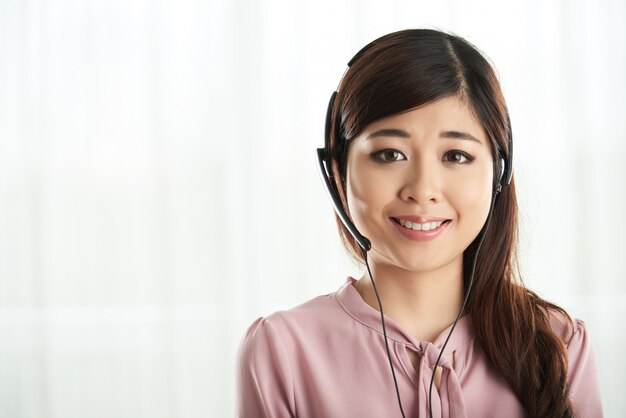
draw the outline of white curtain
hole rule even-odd
[[[510,109],[515,139],[515,172],[522,212],[521,255],[527,285],[586,321],[597,351],[606,416],[620,416],[626,409],[623,393],[626,365],[622,351],[626,334],[619,320],[626,315],[626,221],[626,166],[621,160],[626,150],[626,6],[621,0],[583,1],[374,1],[80,0],[0,0],[0,416],[13,418],[146,417],[225,417],[234,415],[234,358],[239,341],[252,319],[338,289],[347,276],[361,273],[340,245],[331,209],[315,169],[315,148],[322,146],[326,104],[353,54],[372,39],[388,32],[411,27],[441,28],[462,35],[485,51],[498,69]]]

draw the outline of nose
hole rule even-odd
[[[413,164],[407,166],[407,170],[400,193],[400,197],[406,201],[413,201],[420,204],[437,203],[442,200],[441,185],[441,174],[436,163],[425,158],[417,158]]]

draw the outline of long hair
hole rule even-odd
[[[349,214],[346,192],[347,155],[351,141],[370,123],[446,97],[458,97],[468,105],[477,121],[482,125],[490,144],[495,171],[499,154],[509,157],[508,138],[511,129],[505,102],[496,74],[486,58],[472,45],[460,37],[433,30],[422,29],[400,31],[386,35],[373,42],[349,68],[343,78],[334,103],[330,141],[330,154],[334,182],[345,210]],[[473,288],[466,308],[472,319],[478,341],[493,366],[503,377],[516,395],[530,417],[572,417],[573,413],[566,382],[568,363],[565,342],[551,327],[550,318],[555,314],[561,318],[567,331],[573,328],[571,319],[563,309],[541,298],[525,287],[520,277],[517,261],[518,215],[514,179],[498,195],[493,207],[491,222],[477,259]],[[338,228],[344,244],[354,258],[364,263],[360,246],[336,216]],[[466,285],[478,242],[476,238],[463,253],[463,278]],[[494,182],[500,177],[494,173]]]

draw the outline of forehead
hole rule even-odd
[[[373,122],[366,126],[356,139],[361,140],[370,140],[377,137],[386,136],[395,136],[411,138],[424,138],[432,136],[439,136],[443,133],[453,133],[444,137],[463,139],[473,139],[482,144],[489,146],[484,130],[467,103],[456,96],[440,99],[428,104],[411,109],[405,112],[386,117]]]

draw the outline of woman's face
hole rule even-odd
[[[491,203],[493,172],[493,164],[489,142],[480,124],[476,121],[467,105],[457,97],[444,98],[404,113],[381,119],[370,124],[351,142],[347,163],[347,196],[350,215],[359,231],[371,240],[374,251],[369,254],[376,262],[390,264],[408,270],[423,272],[433,270],[462,260],[462,253],[475,238],[486,221]]]

